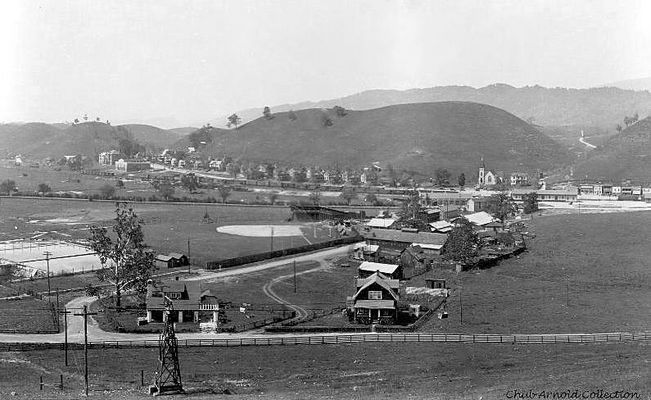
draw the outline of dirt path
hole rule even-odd
[[[278,303],[286,306],[295,311],[296,315],[294,319],[299,320],[308,316],[308,311],[298,305],[292,304],[278,296],[273,290],[272,287],[275,283],[295,277],[293,273],[284,275],[275,278],[265,284],[262,289],[265,294],[274,301]],[[320,266],[312,269],[296,273],[297,276],[319,271],[326,269],[328,265],[324,260],[320,259],[319,262]]]

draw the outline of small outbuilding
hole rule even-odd
[[[159,269],[166,269],[173,268],[177,266],[177,261],[175,258],[168,255],[157,255],[154,260],[154,262],[155,266]]]
[[[177,265],[180,266],[185,266],[189,265],[189,258],[185,255],[181,253],[180,253],[172,252],[174,253],[169,253],[169,256],[177,260]]]

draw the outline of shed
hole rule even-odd
[[[189,263],[189,258],[185,255],[181,253],[172,252],[174,253],[169,253],[169,256],[172,257],[177,260],[177,265],[180,266],[187,266]]]
[[[154,260],[155,266],[160,269],[169,268],[173,268],[177,266],[177,260],[174,258],[170,256],[166,255],[157,255]]]

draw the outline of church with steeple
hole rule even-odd
[[[490,186],[494,185],[498,183],[498,179],[495,173],[490,170],[486,170],[485,162],[482,156],[481,163],[478,173],[478,184],[481,188],[481,186]]]

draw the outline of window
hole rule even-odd
[[[382,291],[369,291],[368,294],[368,299],[373,300],[381,300],[382,298]]]
[[[177,292],[169,292],[171,293],[167,293],[167,297],[169,297],[171,299],[180,299],[181,297],[181,293]]]

